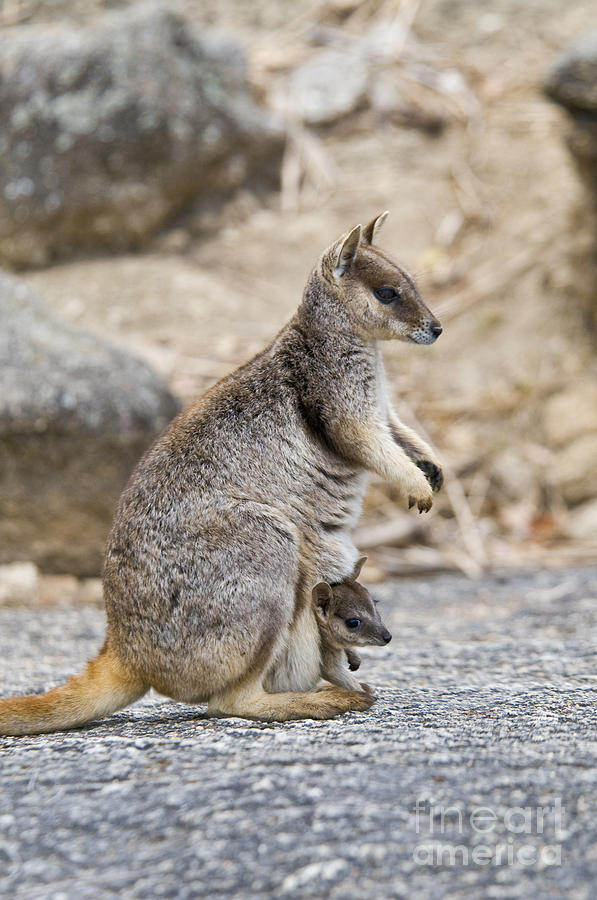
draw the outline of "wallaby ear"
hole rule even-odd
[[[312,597],[316,607],[316,611],[323,619],[327,619],[331,611],[333,599],[333,592],[331,586],[325,582],[320,582],[312,589]]]
[[[351,581],[356,581],[358,578],[364,565],[368,558],[367,556],[362,556],[356,563],[353,572],[350,578]]]
[[[389,214],[389,210],[386,210],[373,219],[363,230],[362,236],[364,241],[368,244],[372,245],[379,231],[384,224]]]
[[[362,232],[362,226],[358,225],[345,234],[325,251],[322,258],[324,268],[330,272],[334,279],[338,280],[342,278],[350,268],[357,254]]]

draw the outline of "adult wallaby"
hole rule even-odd
[[[135,701],[151,687],[177,701],[208,702],[211,713],[275,720],[330,717],[348,710],[364,710],[374,702],[370,693],[333,686],[316,692],[310,688],[321,664],[317,622],[310,594],[317,581],[335,584],[352,575],[359,554],[351,540],[370,470],[397,486],[409,503],[426,512],[432,506],[432,490],[441,488],[443,474],[429,447],[397,418],[388,401],[379,340],[393,339],[431,345],[443,329],[421,300],[412,276],[373,244],[386,212],[364,227],[356,226],[325,250],[310,275],[297,313],[265,350],[216,385],[180,414],[140,461],[120,499],[105,555],[104,590],[108,623],[105,645],[83,674],[46,693],[0,701],[0,733],[16,735],[71,728],[106,715]],[[262,681],[273,670],[287,689],[267,694]]]

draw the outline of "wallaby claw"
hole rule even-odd
[[[420,513],[427,512],[431,509],[432,505],[432,501],[431,497],[427,497],[422,499],[417,500],[410,495],[408,503],[408,508],[411,509],[416,505]]]

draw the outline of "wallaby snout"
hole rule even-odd
[[[425,320],[422,326],[415,326],[411,333],[411,338],[413,342],[423,345],[429,345],[434,343],[442,333],[443,329],[438,320],[434,318]]]

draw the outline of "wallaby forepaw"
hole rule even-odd
[[[361,659],[358,653],[350,648],[345,650],[346,657],[348,662],[350,671],[355,671],[359,669],[361,663]]]
[[[437,492],[442,488],[444,481],[443,471],[440,466],[427,459],[423,459],[416,462],[417,467],[421,470],[427,479],[433,491]]]
[[[417,500],[417,499],[411,496],[409,499],[408,508],[411,509],[416,503],[419,513],[428,512],[432,507],[433,501],[431,496],[423,498]]]

